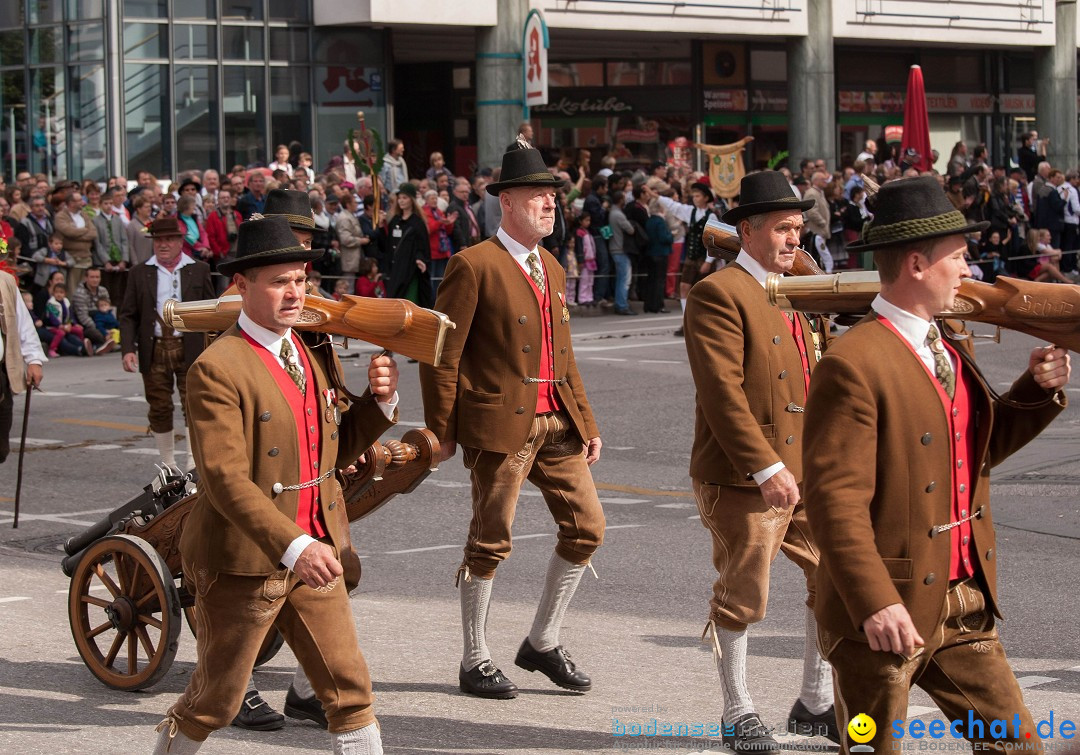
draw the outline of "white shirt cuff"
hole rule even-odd
[[[376,400],[377,405],[384,414],[388,420],[392,420],[395,411],[399,402],[399,395],[396,390],[390,401],[384,402]]]
[[[294,566],[297,560],[304,550],[313,542],[317,542],[314,538],[307,534],[301,534],[290,544],[285,553],[279,561],[291,571],[294,571]]]
[[[761,485],[775,475],[784,468],[783,462],[777,462],[768,467],[753,474],[753,478],[756,484]]]
[[[705,260],[706,263],[710,264],[714,264],[716,259],[715,257],[710,255],[706,255]]]

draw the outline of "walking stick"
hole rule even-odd
[[[34,389],[33,384],[27,384],[26,395],[22,424],[17,471],[16,491],[15,495],[14,510],[13,529],[18,528],[22,480],[23,476],[23,466],[28,425],[28,421],[31,399],[31,395]]]

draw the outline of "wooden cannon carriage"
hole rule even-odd
[[[69,620],[76,647],[88,669],[105,685],[120,690],[139,690],[153,686],[169,670],[178,648],[182,611],[193,635],[199,630],[193,597],[184,589],[179,543],[184,524],[194,502],[197,479],[193,472],[185,476],[177,470],[165,470],[138,496],[65,544],[64,573],[72,578],[69,593]],[[410,493],[438,466],[439,442],[428,429],[417,429],[406,432],[400,441],[377,442],[366,451],[354,474],[343,475],[342,488],[350,522],[371,514],[396,495]],[[260,650],[256,665],[267,662],[278,652],[284,639],[272,625]]]

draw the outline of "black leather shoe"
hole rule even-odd
[[[841,736],[837,725],[834,706],[830,706],[825,712],[817,715],[811,713],[800,700],[796,700],[789,714],[788,721],[788,732],[805,736],[822,736],[836,743],[841,744]]]
[[[591,679],[577,668],[561,645],[545,652],[536,651],[526,637],[519,649],[515,661],[516,665],[530,672],[539,671],[560,687],[577,692],[585,692],[591,690]]]
[[[284,716],[273,709],[261,696],[259,692],[255,690],[246,693],[239,712],[232,721],[232,725],[245,729],[259,731],[270,731],[277,730],[283,727],[285,722]]]
[[[673,335],[677,337],[684,337],[684,329],[681,325],[674,333]]]
[[[519,689],[489,660],[485,660],[473,669],[468,671],[459,667],[459,686],[462,692],[480,697],[496,699],[511,699],[516,697]]]
[[[722,722],[723,744],[738,755],[780,755],[781,750],[778,743],[771,735],[770,731],[763,725],[757,713],[748,713],[740,717],[733,722]]]
[[[324,729],[328,729],[328,724],[323,707],[317,697],[313,695],[309,698],[302,698],[291,684],[288,690],[284,707],[284,712],[286,716],[296,719],[306,720],[314,722]]]
[[[631,309],[627,308],[625,309],[615,308],[613,313],[617,315],[628,316],[635,316],[639,313]]]

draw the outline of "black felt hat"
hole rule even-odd
[[[300,246],[286,218],[280,215],[249,220],[239,225],[238,232],[236,258],[218,265],[218,271],[227,276],[252,268],[297,261],[309,262],[324,256],[322,250],[309,250]]]
[[[865,222],[859,242],[848,245],[847,250],[858,252],[881,249],[905,249],[923,241],[984,230],[989,227],[989,222],[970,223],[952,204],[934,176],[922,176],[894,180],[882,185],[876,197],[874,220]]]
[[[519,148],[507,151],[503,157],[500,181],[487,184],[486,189],[489,194],[496,197],[502,191],[518,187],[539,186],[557,189],[564,187],[565,182],[552,174],[547,168],[540,152],[534,148]]]
[[[778,171],[764,171],[744,176],[741,181],[739,197],[740,205],[728,211],[722,217],[723,222],[733,225],[750,216],[786,210],[791,212],[808,210],[814,206],[814,200],[803,200],[796,197],[785,176]]]
[[[262,217],[285,216],[291,228],[303,231],[314,231],[315,225],[308,194],[302,191],[278,189],[272,189],[267,195]]]

